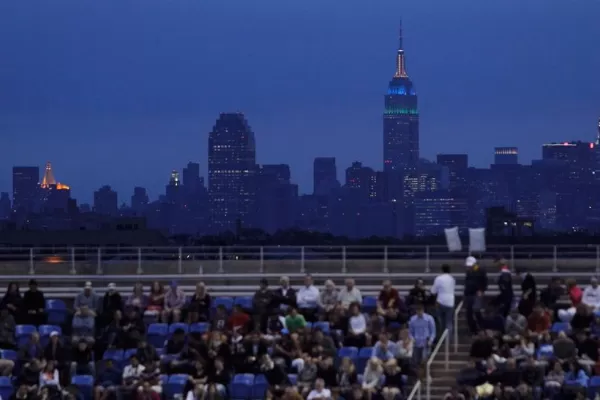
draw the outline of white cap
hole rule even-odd
[[[470,256],[466,258],[465,262],[465,266],[468,267],[472,267],[477,264],[477,261],[475,257]]]
[[[108,289],[111,290],[115,290],[116,288],[116,284],[114,283],[109,283],[108,285]]]
[[[91,289],[92,288],[92,284],[91,281],[87,281],[85,284],[85,288],[87,289]]]
[[[50,333],[50,337],[52,337],[59,336],[59,335],[58,331],[53,331]]]

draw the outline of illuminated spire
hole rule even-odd
[[[406,72],[404,55],[403,42],[402,23],[400,20],[399,35],[399,45],[397,53],[396,71],[394,77],[399,78],[397,77],[407,78],[408,76]]]
[[[50,162],[47,162],[46,164],[44,176],[41,184],[39,185],[43,188],[47,188],[51,185],[56,185],[56,181],[52,170],[52,166]]]
[[[600,146],[600,117],[598,120],[597,132],[596,145],[599,146]]]

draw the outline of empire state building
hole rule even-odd
[[[419,117],[417,105],[417,95],[413,84],[406,71],[405,64],[405,55],[403,47],[402,27],[400,25],[399,42],[396,59],[396,71],[389,84],[387,93],[385,97],[385,109],[383,117],[384,149],[384,171],[402,171],[406,173],[415,172],[419,161]]]

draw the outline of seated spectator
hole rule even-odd
[[[357,384],[350,388],[347,392],[344,398],[344,400],[367,400],[370,398],[369,397],[368,393],[363,390],[360,385]]]
[[[402,360],[403,359],[409,360],[412,359],[413,352],[414,348],[414,339],[410,335],[410,330],[405,328],[401,330],[399,336],[399,340],[396,347],[398,352],[397,357]]]
[[[592,324],[594,320],[594,316],[592,312],[591,308],[583,304],[579,304],[576,309],[575,313],[572,317],[570,323],[573,332],[578,332],[589,331]]]
[[[95,365],[93,359],[93,350],[85,339],[82,339],[73,349],[73,353],[71,359],[71,364],[70,373],[71,377],[75,375],[95,375]]]
[[[551,318],[550,314],[546,311],[539,305],[534,308],[533,313],[529,316],[528,321],[528,326],[529,332],[534,338],[538,338],[548,332],[551,326]]]
[[[146,365],[151,362],[155,364],[159,361],[159,358],[156,349],[152,345],[148,344],[145,338],[141,338],[141,339],[137,347],[136,355],[138,360],[141,364]]]
[[[573,355],[574,357],[578,357],[578,363],[584,366],[590,370],[597,363],[599,358],[599,354],[598,339],[595,337],[593,337],[588,333],[580,332],[575,335],[575,349]]]
[[[372,357],[376,358],[384,362],[395,358],[398,353],[397,345],[389,340],[389,337],[387,333],[383,333],[379,335],[379,339],[373,347],[372,352]]]
[[[273,358],[276,363],[284,366],[287,368],[293,367],[297,368],[298,365],[303,365],[303,360],[300,358],[302,354],[302,349],[296,334],[282,336],[280,341],[274,343]]]
[[[303,315],[299,313],[296,308],[290,308],[287,316],[285,319],[285,326],[287,330],[291,333],[293,333],[304,329],[306,325],[306,321]]]
[[[113,318],[105,328],[102,334],[102,338],[106,344],[108,348],[114,348],[118,346],[120,342],[120,339],[123,334],[123,316],[121,311],[115,311]]]
[[[204,385],[195,385],[193,388],[188,391],[185,400],[201,400],[205,399],[206,393],[204,389]]]
[[[271,359],[268,354],[264,353],[261,358],[259,370],[265,377],[269,385],[269,387],[266,398],[279,398],[284,394],[286,386],[290,383],[287,375],[284,369],[274,363]]]
[[[577,385],[583,388],[587,388],[589,380],[589,376],[581,366],[573,361],[568,364],[568,368],[565,376],[565,380],[564,385]]]
[[[20,291],[18,283],[14,282],[10,282],[8,286],[7,290],[0,303],[0,308],[7,309],[12,316],[16,318],[18,317],[21,310],[22,302],[23,300]],[[21,322],[21,320],[18,321]]]
[[[403,372],[395,359],[391,359],[384,364],[384,371],[385,381],[383,386],[382,393],[384,400],[394,400],[401,394],[403,390],[404,382]]]
[[[361,305],[363,301],[362,295],[359,289],[355,285],[355,281],[352,279],[346,279],[345,287],[340,290],[338,300],[344,310],[349,310],[354,303]]]
[[[383,383],[384,377],[384,372],[383,368],[382,363],[379,359],[372,357],[368,362],[365,369],[363,376],[362,388],[368,395],[372,396],[378,392],[381,387]]]
[[[144,311],[144,316],[147,316],[151,318],[157,318],[162,317],[162,313],[164,308],[165,298],[165,290],[163,285],[159,281],[154,281],[151,287],[150,292],[148,299],[148,305],[145,312]]]
[[[514,388],[518,386],[521,380],[521,373],[514,358],[509,358],[506,362],[505,366],[501,372],[499,376],[498,383],[504,387]]]
[[[135,355],[130,357],[129,364],[124,368],[122,376],[122,384],[119,389],[120,397],[131,398],[136,392],[138,387],[141,383],[141,376],[145,369],[145,367],[139,363],[139,361]]]
[[[486,381],[486,378],[484,373],[478,366],[476,361],[472,361],[464,368],[460,372],[457,378],[457,384],[470,387],[474,387]]]
[[[117,389],[120,385],[122,380],[122,373],[120,369],[115,366],[113,360],[108,359],[102,361],[96,380],[94,390],[94,400],[107,400],[107,398],[115,396]]]
[[[154,362],[150,361],[145,365],[140,362],[141,365],[144,365],[144,370],[140,376],[141,385],[138,389],[138,393],[143,387],[143,393],[153,392],[158,395],[162,394],[162,387],[160,378],[161,372],[159,367]]]
[[[138,388],[135,398],[137,400],[159,400],[161,399],[160,395],[151,384],[147,382],[143,382]]]
[[[207,291],[204,283],[202,282],[197,283],[195,292],[191,298],[188,307],[188,322],[191,323],[199,322],[200,321],[205,322],[210,320],[211,298]]]
[[[17,389],[10,398],[9,400],[38,400],[38,397],[36,393],[30,391],[30,388],[26,385],[19,385]]]
[[[556,362],[553,367],[548,373],[545,378],[544,386],[546,390],[544,391],[548,397],[553,397],[553,394],[558,393],[565,380],[565,374],[563,370],[562,366],[560,362]]]
[[[230,374],[225,368],[225,361],[222,357],[217,357],[214,361],[214,368],[209,372],[207,382],[208,385],[215,385],[216,392],[221,396],[225,397],[227,393],[227,387],[230,382],[231,378]]]
[[[136,308],[129,308],[126,312],[124,320],[123,318],[121,335],[119,338],[119,344],[118,348],[122,348],[126,349],[131,348],[135,348],[136,346],[145,335],[146,327],[142,318],[141,314],[139,314]]]
[[[393,288],[390,280],[383,281],[383,287],[379,294],[377,304],[377,314],[385,319],[386,324],[393,322],[397,322],[403,324],[407,322],[408,318],[408,311],[397,290]]]
[[[94,341],[95,321],[96,313],[99,307],[99,302],[98,297],[92,289],[92,282],[86,282],[83,290],[80,294],[76,296],[74,304],[75,312],[73,319],[72,326],[73,330],[72,334],[74,343],[79,342],[82,338],[92,342]]]
[[[575,342],[566,335],[566,333],[561,331],[558,335],[557,339],[553,343],[553,353],[556,358],[560,360],[566,360],[570,359],[576,355],[576,349]]]
[[[274,309],[277,305],[273,292],[270,291],[268,287],[268,281],[264,278],[260,280],[259,288],[255,293],[253,297],[252,302],[254,329],[260,332],[265,332],[267,325],[269,316],[274,313]]]
[[[416,310],[417,305],[428,306],[429,302],[431,296],[425,288],[424,281],[421,279],[417,279],[413,287],[409,292],[406,300],[406,304],[410,310]]]
[[[227,321],[227,325],[230,330],[234,331],[245,330],[248,326],[251,320],[250,316],[246,313],[240,305],[233,306],[233,310]]]
[[[46,304],[43,292],[39,290],[37,281],[34,279],[29,280],[29,289],[23,294],[22,309],[24,318],[23,323],[38,326],[46,323],[46,314],[45,310]]]
[[[534,356],[531,356],[522,363],[521,362],[520,366],[522,373],[522,382],[530,386],[536,386],[538,387],[542,385],[544,376],[543,375],[544,367],[539,365],[535,360]]]
[[[34,358],[30,360],[23,363],[23,367],[17,380],[17,385],[25,385],[28,389],[29,392],[33,392],[37,391],[39,383],[39,375],[44,365],[40,359]]]
[[[331,399],[331,391],[325,387],[325,382],[321,379],[317,379],[314,383],[314,388],[308,393],[307,400],[326,400]]]
[[[424,306],[421,304],[416,304],[416,314],[412,316],[409,322],[409,328],[411,336],[414,338],[413,355],[412,361],[415,366],[419,366],[428,359],[430,348],[436,338],[436,323],[432,316],[424,312]]]
[[[289,278],[285,276],[280,278],[280,287],[274,291],[276,301],[279,305],[280,309],[285,312],[288,307],[296,307],[297,291],[290,286]]]
[[[49,341],[43,351],[43,357],[47,362],[52,361],[58,370],[62,372],[66,372],[66,368],[68,367],[67,362],[66,350],[64,344],[61,342],[59,333],[56,331],[51,332]]]
[[[317,378],[324,380],[324,386],[328,388],[332,388],[336,387],[337,381],[337,369],[334,363],[334,358],[326,355],[321,354],[318,358],[317,368],[318,366]]]
[[[600,288],[597,278],[593,277],[590,281],[590,286],[586,287],[583,292],[582,299],[582,303],[588,306],[594,311],[600,309]]]
[[[317,327],[313,329],[312,334],[312,338],[310,345],[313,349],[318,347],[320,354],[324,357],[335,357],[337,353],[337,348],[333,340],[330,336],[325,335],[321,329]]]
[[[480,325],[481,329],[487,330],[491,334],[494,336],[500,336],[504,333],[505,320],[501,310],[496,309],[489,307],[484,310],[481,320]]]
[[[299,368],[297,376],[297,385],[300,393],[305,396],[312,390],[313,384],[317,378],[318,368],[317,364],[317,360],[312,358],[310,355],[305,355],[303,359],[304,363],[303,363],[301,368]]]
[[[101,304],[101,311],[100,316],[102,324],[105,324],[112,320],[113,316],[116,311],[123,311],[123,303],[122,298],[119,292],[117,291],[115,283],[109,283]]]
[[[39,389],[41,390],[47,387],[50,393],[49,399],[53,396],[59,395],[60,397],[61,388],[60,384],[59,371],[56,367],[53,361],[48,361],[40,373],[39,378]]]
[[[346,390],[351,386],[357,383],[357,378],[358,376],[355,365],[349,357],[345,357],[341,360],[337,375],[336,385],[343,398]]]
[[[129,308],[134,308],[141,314],[143,314],[145,310],[148,305],[148,297],[144,293],[144,288],[142,283],[138,282],[134,286],[132,294],[128,297],[126,301],[125,306]]]
[[[15,337],[16,326],[16,322],[14,316],[10,312],[8,308],[4,307],[0,309],[0,348],[5,349],[10,349],[15,350],[17,345]]]
[[[466,400],[464,394],[463,394],[459,391],[458,387],[455,386],[451,388],[449,392],[444,395],[443,400]]]
[[[223,304],[219,304],[216,308],[211,320],[211,328],[217,331],[224,332],[228,329],[227,323],[229,316],[227,310]]]
[[[337,306],[339,302],[339,292],[335,286],[334,282],[331,280],[326,280],[324,287],[320,294],[319,305],[321,309],[325,311],[325,317],[334,310]]]
[[[228,345],[226,340],[226,336],[216,331],[210,333],[207,341],[203,343],[200,349],[199,354],[206,364],[206,367],[210,370],[214,369],[214,363],[217,358],[225,359],[229,359],[231,354],[230,349]]]
[[[270,358],[268,360],[263,357],[268,353],[268,347],[262,338],[260,332],[253,332],[248,336],[248,340],[245,342],[244,349],[244,353],[246,357],[244,368],[244,372],[252,373],[256,373],[261,366],[269,366],[272,361]]]
[[[360,348],[365,347],[367,340],[367,322],[364,315],[360,312],[360,307],[358,303],[354,303],[350,308],[350,316],[348,320],[347,334],[344,345],[350,347],[356,347]]]
[[[521,338],[527,333],[527,320],[524,316],[520,314],[518,308],[513,308],[507,317],[505,323],[503,341],[509,343],[516,343],[520,342]]]
[[[178,286],[176,281],[172,281],[170,285],[165,294],[164,301],[164,307],[162,313],[162,321],[166,323],[171,322],[176,323],[181,321],[181,316],[182,310],[185,305],[186,301],[186,296],[182,289]]]
[[[492,338],[484,331],[480,331],[474,339],[471,345],[470,352],[470,357],[477,360],[485,360],[492,356],[494,343]]]
[[[521,361],[529,358],[535,355],[535,345],[530,336],[529,335],[522,337],[518,345],[514,346],[511,350],[511,355],[515,360]]]
[[[44,356],[44,351],[41,345],[40,340],[39,334],[37,332],[33,332],[30,336],[28,342],[21,347],[18,354],[19,360],[25,362],[29,362],[33,359],[38,360],[42,360]]]
[[[308,321],[314,322],[320,298],[320,293],[318,288],[314,284],[312,276],[307,275],[304,280],[304,286],[297,291],[296,298],[296,302],[299,312],[303,314]]]

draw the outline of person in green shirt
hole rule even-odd
[[[298,312],[296,308],[291,308],[290,311],[285,320],[287,330],[291,333],[293,333],[299,330],[304,328],[306,326],[306,322],[304,316]]]

